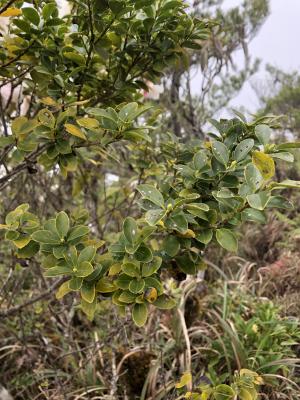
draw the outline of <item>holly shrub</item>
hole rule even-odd
[[[133,206],[124,220],[118,234],[115,228],[105,237],[99,237],[92,228],[90,217],[84,208],[72,207],[74,200],[50,217],[24,203],[9,212],[0,227],[18,259],[37,260],[47,277],[61,276],[61,284],[56,295],[59,300],[70,292],[78,292],[81,308],[91,320],[101,299],[109,296],[122,314],[128,306],[138,327],[145,324],[150,306],[165,310],[177,305],[166,282],[172,271],[179,270],[186,275],[195,274],[204,267],[204,251],[212,241],[231,253],[238,250],[237,226],[246,221],[265,224],[267,211],[271,208],[289,209],[293,206],[282,194],[282,188],[300,188],[299,182],[275,180],[276,160],[294,161],[289,149],[300,147],[299,143],[272,144],[273,130],[278,125],[277,118],[270,116],[255,118],[249,122],[240,113],[232,120],[211,121],[215,132],[208,132],[206,140],[179,138],[168,132],[160,132],[160,112],[154,104],[145,102],[143,94],[151,83],[157,83],[163,75],[190,56],[191,49],[196,52],[209,37],[214,21],[201,21],[190,16],[182,0],[78,0],[71,3],[71,13],[60,18],[55,1],[38,1],[28,8],[22,0],[1,9],[1,16],[9,18],[8,35],[1,36],[0,71],[5,85],[23,82],[22,92],[29,102],[28,112],[22,114],[17,106],[3,113],[0,146],[5,167],[0,176],[0,188],[5,192],[20,174],[42,172],[47,177],[60,174],[68,183],[71,179],[76,188],[79,172],[109,161],[111,170],[121,175],[124,150],[139,178],[132,180],[128,194]],[[78,191],[85,191],[82,179]],[[103,224],[111,224],[108,218]]]

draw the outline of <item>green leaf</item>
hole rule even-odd
[[[291,188],[295,188],[299,189],[300,187],[300,181],[290,180],[285,180],[281,182],[276,182],[272,183],[272,187],[271,185],[272,190],[275,189]]]
[[[185,372],[181,377],[179,382],[176,383],[175,386],[178,389],[183,387],[186,386],[192,382],[192,376],[190,372]]]
[[[18,249],[21,249],[28,245],[28,243],[29,243],[31,239],[30,236],[24,235],[20,237],[17,237],[19,238],[13,241],[13,242]]]
[[[61,239],[65,238],[69,230],[70,224],[69,218],[67,214],[63,211],[61,211],[61,212],[57,214],[55,222],[56,226],[56,229]]]
[[[166,221],[166,225],[169,229],[173,229],[183,234],[188,230],[188,224],[187,220],[183,214],[181,213],[174,213],[170,215],[170,216]]]
[[[153,186],[146,184],[142,184],[137,187],[137,189],[140,193],[143,199],[146,199],[150,201],[158,206],[162,208],[164,208],[164,199],[162,195],[159,190],[158,190]]]
[[[256,209],[250,208],[249,208],[241,212],[242,221],[249,221],[261,223],[266,223],[267,221],[267,219],[265,215],[262,211]]]
[[[159,296],[155,302],[153,303],[155,307],[156,307],[159,309],[163,309],[163,310],[175,308],[176,304],[175,300],[163,294],[164,295]]]
[[[50,127],[48,128],[53,128],[55,125],[55,118],[52,113],[52,112],[47,109],[43,109],[39,111],[38,116],[39,121],[44,125]]]
[[[164,291],[162,283],[156,278],[152,276],[148,277],[145,277],[144,279],[145,283],[145,287],[146,289],[154,287],[155,288],[156,288],[158,296],[160,296],[162,295]]]
[[[77,271],[74,271],[75,275],[78,277],[86,277],[92,273],[93,271],[93,267],[91,263],[87,261],[82,261],[77,267]]]
[[[166,214],[166,211],[159,209],[155,210],[150,210],[146,212],[145,217],[146,222],[151,226],[155,226]]]
[[[118,300],[124,303],[129,304],[134,303],[136,298],[136,294],[133,293],[127,290],[125,292],[124,290],[118,298]]]
[[[269,155],[259,151],[254,151],[252,154],[252,158],[253,164],[257,167],[264,179],[268,180],[269,179],[273,177],[275,173],[275,164],[273,159]]]
[[[140,269],[139,265],[129,262],[127,262],[122,265],[122,271],[127,275],[131,277],[139,277],[140,275]]]
[[[193,160],[194,167],[196,170],[200,170],[206,166],[207,162],[207,156],[206,154],[203,150],[198,152],[194,155]]]
[[[145,281],[143,279],[139,279],[135,278],[133,279],[132,279],[129,285],[129,288],[130,292],[137,294],[142,292],[145,286]]]
[[[244,159],[254,146],[254,140],[252,139],[245,139],[236,146],[233,156],[234,160],[235,160],[238,162]]]
[[[144,241],[150,237],[152,233],[156,231],[156,227],[152,227],[146,226],[140,231],[139,235],[138,240],[140,243]]]
[[[235,397],[235,392],[230,386],[223,384],[217,385],[214,391],[214,396],[215,400],[233,400]]]
[[[136,241],[138,237],[138,228],[135,220],[131,217],[126,217],[123,223],[123,229],[124,235],[127,240],[130,244],[134,244]]]
[[[162,247],[163,251],[171,257],[174,257],[179,252],[180,248],[180,243],[176,237],[172,235],[168,235],[164,240],[162,244]]]
[[[149,143],[151,143],[151,137],[147,134],[145,129],[143,128],[136,128],[134,129],[132,128],[129,130],[124,131],[123,136],[124,139],[127,140],[131,141],[135,143],[139,143],[142,140],[144,140],[148,142]]]
[[[55,295],[56,299],[59,300],[63,298],[64,296],[70,292],[71,292],[71,290],[69,286],[69,281],[66,281],[59,287]]]
[[[214,141],[213,143],[212,141],[212,151],[214,156],[219,162],[225,166],[227,166],[229,159],[229,152],[227,148],[223,143],[218,141]]]
[[[253,164],[251,163],[246,166],[244,174],[245,174],[245,178],[246,182],[249,186],[254,191],[260,188],[263,181],[263,178],[257,167]]]
[[[102,126],[106,129],[113,130],[117,130],[118,128],[118,116],[116,112],[113,109],[109,108],[105,110],[106,109],[94,108],[87,108],[86,112],[97,117],[102,121]]]
[[[40,18],[38,13],[34,8],[30,7],[25,7],[23,8],[22,9],[22,13],[25,17],[27,19],[32,23],[37,26],[38,26],[40,22]]]
[[[70,229],[67,240],[70,242],[78,239],[88,234],[89,232],[89,228],[86,226],[82,225],[78,225]]]
[[[52,232],[47,230],[38,230],[32,234],[32,239],[36,241],[37,242],[48,244],[60,244],[61,242],[61,241],[58,235],[56,235]]]
[[[86,281],[84,281],[81,288],[81,296],[86,302],[91,303],[94,301],[95,297],[95,287],[94,283],[84,282]]]
[[[238,248],[238,244],[237,239],[235,235],[231,230],[225,228],[221,228],[216,230],[216,238],[218,242],[221,246],[227,250],[232,252],[236,252]]]
[[[109,293],[113,292],[117,290],[117,287],[111,281],[108,277],[102,277],[98,282],[96,286],[96,291],[102,293]]]
[[[138,248],[134,254],[134,258],[139,261],[147,263],[151,261],[153,259],[153,255],[151,249],[143,243],[138,247]]]
[[[53,254],[57,259],[60,259],[64,257],[67,250],[67,246],[62,244],[63,245],[57,246],[56,246],[52,248]]]
[[[65,58],[66,58],[74,62],[79,65],[85,65],[85,60],[84,56],[75,52],[64,52],[63,54]]]
[[[138,104],[136,102],[132,102],[125,105],[121,108],[118,115],[121,120],[125,122],[132,121],[132,120],[134,117],[138,108]]]
[[[279,208],[286,209],[288,210],[293,209],[293,205],[289,200],[282,196],[278,196],[280,195],[276,196],[271,196],[268,202],[266,207],[269,208]]]
[[[15,138],[11,135],[12,136],[4,136],[0,137],[0,148],[2,148],[14,143],[15,142]]]
[[[69,288],[73,291],[77,291],[81,288],[83,281],[83,279],[79,277],[73,276],[71,280],[69,282]]]
[[[198,216],[201,218],[203,217],[203,211],[205,212],[209,211],[209,207],[207,204],[203,203],[190,203],[186,205],[186,208],[189,213],[193,215]]]
[[[120,274],[119,276],[114,282],[116,286],[117,287],[121,289],[126,290],[129,288],[129,285],[132,279],[132,277],[127,274],[123,273],[124,274]]]
[[[195,239],[200,242],[206,244],[207,244],[211,241],[213,236],[213,232],[212,229],[204,229],[197,233]]]
[[[89,320],[93,320],[97,305],[97,300],[95,297],[95,300],[91,303],[86,302],[83,298],[81,301],[81,305],[80,305],[82,310],[87,316]]]
[[[159,269],[161,265],[162,261],[161,257],[155,256],[152,261],[147,263],[143,264],[142,269],[142,276],[144,277],[148,277],[156,273]]]
[[[139,327],[141,327],[146,323],[148,315],[148,309],[146,304],[142,303],[140,304],[135,304],[132,311],[132,317],[135,324]]]
[[[193,275],[197,273],[197,266],[195,262],[187,255],[189,254],[185,254],[176,258],[176,261],[180,269],[180,270],[189,275]]]
[[[246,197],[249,204],[252,208],[259,210],[264,210],[270,198],[270,195],[268,194],[269,193],[264,191],[259,193],[253,194],[251,194]]]
[[[198,193],[188,189],[184,189],[180,191],[179,196],[186,199],[190,199],[193,200],[198,198],[201,196]]]
[[[72,270],[67,266],[57,266],[47,269],[45,273],[43,274],[47,277],[53,277],[63,275],[67,275],[71,274]]]
[[[45,4],[45,5],[42,10],[42,14],[44,19],[47,20],[50,18],[53,13],[57,10],[56,5],[56,4],[52,2],[53,3],[49,3]]]
[[[94,258],[96,253],[96,249],[95,246],[86,246],[80,253],[78,259],[78,263],[85,261],[91,262]]]
[[[276,146],[276,149],[279,150],[291,149],[300,148],[300,142],[290,142],[286,143],[280,144]]]
[[[265,145],[269,143],[272,131],[268,125],[260,124],[262,125],[257,125],[255,128],[255,134],[261,144]]]
[[[32,240],[26,246],[21,249],[18,249],[18,250],[17,254],[18,258],[30,258],[34,256],[39,250],[40,247],[38,243]]]
[[[286,152],[280,152],[276,153],[272,153],[268,154],[273,158],[275,158],[288,162],[294,162],[294,155],[292,153]]]

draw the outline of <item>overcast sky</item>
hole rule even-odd
[[[249,46],[250,52],[253,58],[259,57],[262,61],[260,71],[252,78],[252,82],[256,85],[263,84],[266,78],[264,71],[264,65],[269,64],[289,72],[300,69],[300,0],[271,0],[271,13],[256,37]],[[244,106],[251,111],[255,111],[258,106],[258,101],[249,83],[246,83],[242,91],[236,98],[232,100],[231,105],[235,107]],[[235,6],[241,4],[243,0],[225,0],[224,4],[226,7]],[[240,58],[238,54],[236,56],[237,63]]]

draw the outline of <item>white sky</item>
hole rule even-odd
[[[251,79],[251,83],[264,87],[266,76],[264,72],[264,65],[269,64],[289,72],[299,70],[300,64],[300,0],[271,0],[271,13],[259,32],[249,46],[250,53],[253,58],[260,58],[262,62],[259,72]],[[246,83],[241,92],[236,98],[232,100],[231,105],[236,108],[243,106],[251,111],[255,111],[259,104],[250,84]],[[243,0],[225,0],[224,5],[229,7],[241,4]],[[238,65],[240,57],[237,53],[235,59]]]

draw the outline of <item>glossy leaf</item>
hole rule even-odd
[[[70,224],[68,215],[63,211],[61,211],[61,212],[57,214],[55,222],[56,226],[56,229],[58,233],[60,238],[64,238],[67,234],[69,230]]]
[[[229,152],[227,148],[223,143],[218,141],[214,141],[213,143],[212,141],[212,150],[213,154],[218,161],[225,166],[227,166],[229,159]]]
[[[271,135],[271,131],[272,132],[269,126],[268,125],[260,124],[262,125],[257,125],[255,128],[255,134],[261,144],[265,145],[269,143]]]
[[[254,140],[252,139],[246,139],[239,143],[235,149],[233,157],[238,162],[244,159],[247,155],[252,149],[254,145]]]
[[[142,327],[146,323],[148,315],[148,309],[146,305],[147,304],[142,303],[140,304],[135,304],[132,311],[132,316],[133,320],[138,327]]]
[[[164,199],[161,193],[153,186],[146,184],[142,184],[137,187],[137,189],[140,193],[143,199],[146,199],[150,201],[158,206],[162,208],[164,208]]]
[[[77,137],[81,139],[85,140],[87,139],[85,135],[82,131],[81,129],[76,126],[72,124],[65,124],[65,128],[67,132],[73,136]]]
[[[266,192],[259,192],[261,193],[252,194],[247,196],[247,200],[250,206],[255,209],[260,210],[264,210],[270,198],[269,194]]]
[[[232,252],[236,252],[238,247],[238,244],[236,236],[233,231],[230,230],[225,228],[221,228],[216,230],[216,238],[218,242],[221,246],[227,250]]]
[[[143,290],[145,286],[145,281],[142,279],[135,278],[131,280],[129,284],[129,291],[135,294],[141,293]]]
[[[136,241],[138,237],[138,230],[136,222],[133,218],[129,217],[126,217],[123,223],[123,231],[125,236],[129,243],[134,244]]]

